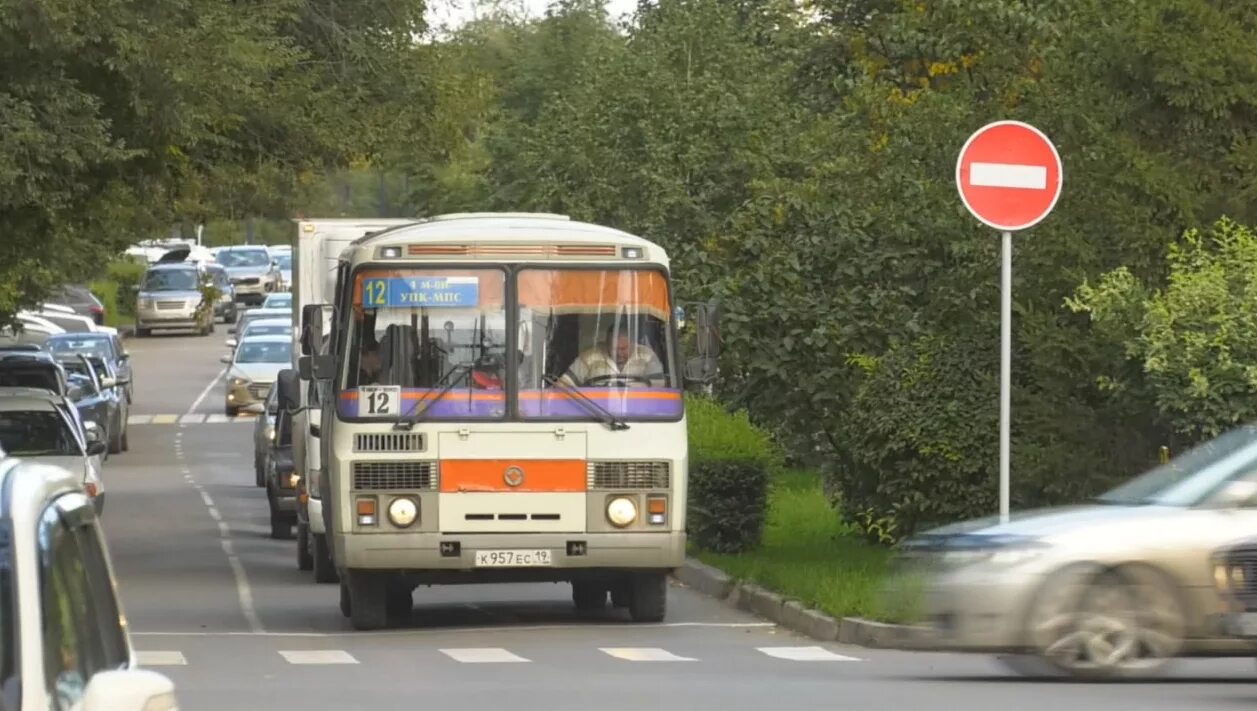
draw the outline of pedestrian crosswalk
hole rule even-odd
[[[747,647],[747,651],[782,662],[859,662],[860,658],[842,655],[820,646],[773,646],[769,647]],[[514,664],[541,661],[503,648],[479,648],[442,648],[436,651],[449,661],[462,664]],[[314,666],[329,665],[358,665],[361,661],[345,649],[308,649],[304,650],[280,650],[275,653],[279,660],[290,665]],[[675,653],[661,648],[645,647],[627,648],[597,648],[605,658],[621,662],[703,662],[702,658]],[[136,653],[141,667],[183,666],[200,661],[194,657],[191,661],[179,650],[143,650]],[[727,656],[722,654],[722,660],[727,660]]]
[[[244,422],[251,422],[257,417],[256,413],[244,413],[234,416],[230,416],[222,413],[206,414],[201,413],[180,415],[170,414],[133,414],[128,417],[128,425],[176,425],[199,424],[226,424]]]

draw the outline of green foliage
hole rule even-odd
[[[705,398],[687,398],[687,418],[689,430],[689,470],[687,528],[690,538],[698,548],[721,553],[735,553],[755,548],[760,542],[766,511],[769,477],[776,461],[772,444],[766,435],[751,424],[744,413],[729,413],[717,403]]]
[[[1207,230],[1189,230],[1167,252],[1168,281],[1164,289],[1149,289],[1124,266],[1105,274],[1095,283],[1084,283],[1068,305],[1091,316],[1095,336],[1120,345],[1128,362],[1134,366],[1099,375],[1096,382],[1101,388],[1150,403],[1173,431],[1195,442],[1257,418],[1257,232],[1224,218]]]
[[[120,315],[134,316],[137,303],[139,285],[146,270],[146,265],[128,260],[117,260],[109,264],[106,270],[106,278],[100,282],[93,283],[100,284],[101,291],[97,291],[97,286],[92,286],[93,291],[100,297],[102,293],[108,293],[112,291],[115,306],[113,310],[106,313],[116,313]]]

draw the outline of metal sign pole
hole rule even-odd
[[[1001,314],[1001,362],[1000,385],[1000,463],[1000,522],[1005,523],[1009,520],[1010,498],[1010,445],[1011,385],[1011,344],[1012,242],[1012,233],[1004,230],[1002,237]]]

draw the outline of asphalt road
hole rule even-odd
[[[110,459],[106,472],[109,498],[104,521],[134,641],[145,664],[175,679],[184,709],[442,709],[721,709],[1018,709],[1233,709],[1257,705],[1257,674],[1250,659],[1182,661],[1164,680],[1149,683],[1093,684],[1029,682],[1006,675],[993,661],[982,657],[875,650],[815,643],[675,585],[670,591],[668,622],[636,626],[614,611],[593,618],[576,615],[565,584],[420,588],[408,628],[380,633],[355,633],[338,611],[336,585],[318,585],[296,568],[294,542],[270,540],[264,494],[253,485],[251,425],[208,416],[223,413],[222,355],[224,327],[211,337],[161,336],[127,342],[135,361],[136,385],[130,452]]]

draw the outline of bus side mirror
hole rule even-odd
[[[280,411],[285,412],[295,410],[300,407],[299,398],[299,383],[296,372],[291,369],[284,369],[279,372],[274,386],[277,390],[277,399]]]
[[[697,356],[686,360],[683,376],[686,384],[692,386],[706,385],[711,383],[716,377],[718,370],[718,360],[713,357]]]
[[[301,336],[300,345],[302,355],[312,355],[318,353],[321,347],[323,339],[323,323],[325,306],[321,304],[308,304],[302,307],[301,318]]]
[[[312,355],[301,356],[298,361],[298,373],[300,378],[307,381],[312,380],[324,381],[335,379],[335,359],[330,354]]]

